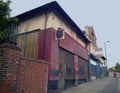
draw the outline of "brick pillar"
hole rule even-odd
[[[4,44],[0,46],[0,59],[1,57],[0,62],[0,93],[16,93],[15,90],[16,92],[17,84],[17,74],[18,64],[20,60],[20,54],[21,56],[20,51],[21,53],[20,47],[19,49],[16,45],[10,44]]]

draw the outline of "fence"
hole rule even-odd
[[[38,56],[38,48],[39,34],[40,30],[38,29],[35,30],[23,33],[17,35],[17,42],[18,46],[22,49],[22,54],[27,57],[32,58],[37,58]]]
[[[18,23],[10,23],[8,28],[6,32],[5,30],[4,33],[5,37],[2,37],[5,39],[3,43],[12,43],[16,44],[17,36],[16,36],[18,32]]]
[[[39,34],[40,30],[38,29],[31,31],[19,34],[18,31],[18,25],[20,24],[16,23],[10,23],[9,27],[8,27],[7,31],[4,31],[4,33],[0,32],[0,39],[3,39],[2,41],[0,40],[0,44],[7,43],[11,43],[16,45],[17,44],[22,50],[22,54],[27,57],[32,58],[37,58],[38,54],[38,46]]]

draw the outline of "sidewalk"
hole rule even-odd
[[[120,93],[120,78],[106,77],[104,78],[103,78],[92,81],[82,84],[76,87],[72,87],[60,93]]]

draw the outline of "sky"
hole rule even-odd
[[[86,25],[91,26],[93,26],[97,40],[97,44],[99,48],[103,48],[103,52],[105,55],[105,43],[106,45],[106,50],[108,67],[116,66],[115,65],[116,63],[120,63],[120,52],[119,54],[120,48],[120,42],[119,44],[120,37],[120,33],[119,29],[120,25],[120,0],[74,0],[56,0],[64,10],[78,26],[82,30],[84,30],[84,28]],[[11,0],[12,2],[10,6],[11,10],[12,8],[11,15],[11,16],[15,16],[22,13],[38,7],[45,4],[50,2],[54,0]],[[110,41],[109,43],[106,41]]]

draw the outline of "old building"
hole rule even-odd
[[[60,6],[56,1],[49,3],[29,11],[24,13],[17,16],[15,17],[18,17],[20,21],[18,28],[17,42],[19,47],[23,50],[22,55],[34,59],[43,59],[48,61],[49,62],[48,81],[48,93],[53,93],[56,91],[60,91],[70,87],[76,84],[80,84],[80,83],[88,81],[89,77],[89,50],[89,46],[90,41],[86,38],[81,30],[66,13]]]
[[[102,48],[96,48],[96,52],[95,55],[99,60],[99,70],[100,74],[99,72],[99,77],[103,77],[106,76],[107,73],[105,61],[107,59],[104,57]]]
[[[104,74],[105,72],[105,62],[104,64],[105,57],[104,57],[102,52],[102,48],[98,48],[97,44],[97,40],[94,30],[95,29],[91,26],[86,26],[85,29],[84,33],[86,37],[90,40],[91,44],[90,42],[90,79],[93,80],[97,78],[102,77],[106,74]]]

